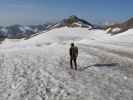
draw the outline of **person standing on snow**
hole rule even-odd
[[[73,68],[73,63],[74,61],[75,69],[76,71],[77,69],[77,63],[78,51],[78,47],[75,46],[74,43],[71,43],[71,46],[69,50],[70,58],[70,66],[72,70]]]

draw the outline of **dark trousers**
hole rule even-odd
[[[70,66],[72,70],[73,68],[73,62],[75,66],[75,70],[77,70],[77,58],[74,58],[70,57]]]

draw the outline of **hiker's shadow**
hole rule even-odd
[[[97,67],[114,67],[118,65],[118,63],[112,63],[108,64],[95,64],[87,66],[83,68],[78,69],[82,71],[88,69],[90,67],[94,67],[92,66]]]

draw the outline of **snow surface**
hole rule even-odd
[[[113,27],[112,32],[119,32],[121,29],[118,27],[114,28]]]
[[[129,44],[133,42],[132,38],[133,31],[132,29],[118,35],[112,36],[106,33],[106,31],[100,30],[89,30],[86,28],[72,28],[64,27],[54,29],[47,32],[43,32],[38,35],[31,38],[27,40],[22,39],[18,41],[10,42],[14,40],[5,40],[0,46],[0,100],[133,100],[133,72],[132,68],[133,64],[133,54],[132,56],[133,49],[131,45],[124,45]],[[70,43],[74,41],[79,48],[78,67],[78,71],[71,70],[69,64],[69,51]],[[126,47],[128,46],[128,50]]]
[[[113,37],[113,39],[117,39],[119,41],[124,41],[127,42],[125,41],[129,42],[133,42],[133,38],[132,40],[133,34],[133,29],[129,29],[128,31],[124,32]]]
[[[33,31],[33,30],[33,29],[27,26],[20,26],[19,29],[24,33],[27,31]],[[34,31],[38,31],[36,30],[34,30]]]
[[[0,29],[5,33],[7,33],[9,31],[5,28]]]

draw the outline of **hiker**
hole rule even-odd
[[[72,70],[73,68],[73,63],[74,61],[75,69],[76,71],[77,69],[77,63],[78,51],[78,47],[75,46],[74,43],[71,43],[71,46],[69,50],[70,58],[70,66]]]

